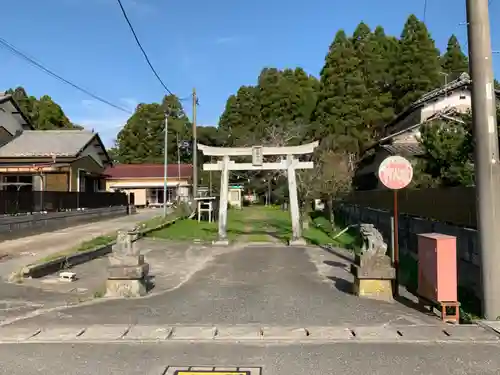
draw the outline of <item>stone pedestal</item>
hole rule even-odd
[[[395,272],[390,256],[368,253],[356,256],[354,264],[351,265],[351,272],[355,278],[353,286],[353,292],[356,296],[367,298],[392,302],[393,300],[392,282],[395,278]]]
[[[307,244],[307,243],[304,238],[300,237],[300,238],[293,239],[293,238],[289,240],[289,246],[306,246]]]
[[[137,297],[144,296],[147,292],[147,278],[149,271],[149,264],[144,262],[144,256],[140,254],[135,246],[134,242],[137,238],[137,234],[134,230],[127,232],[119,232],[117,238],[117,243],[113,248],[113,252],[109,257],[108,278],[106,282],[106,297]]]
[[[227,246],[229,245],[229,241],[226,237],[226,239],[218,239],[213,241],[212,244],[216,246]]]

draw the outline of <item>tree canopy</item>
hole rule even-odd
[[[21,109],[31,122],[35,129],[42,130],[73,129],[81,129],[81,127],[72,123],[65,114],[61,107],[53,101],[51,97],[46,94],[38,99],[36,97],[28,95],[23,87],[16,87],[18,88],[6,90],[6,94],[11,94],[16,102],[18,103]]]
[[[322,196],[335,186],[345,187],[345,159],[350,168],[370,145],[382,135],[384,126],[421,96],[468,71],[468,60],[454,34],[450,36],[446,49],[440,53],[425,24],[414,15],[410,15],[403,26],[399,37],[387,35],[382,26],[372,27],[361,21],[350,36],[343,30],[337,31],[325,55],[323,67],[317,76],[299,67],[263,67],[254,84],[242,86],[229,96],[217,126],[196,128],[199,143],[222,146],[237,146],[261,144],[296,144],[319,140],[321,145],[319,151],[313,157],[317,162],[322,175],[329,176],[329,183],[314,194]],[[140,103],[117,136],[116,145],[110,151],[116,161],[124,163],[163,163],[165,113],[168,117],[168,162],[192,162],[192,125],[183,108],[181,100],[173,95],[166,95],[158,103]],[[422,145],[426,153],[419,163],[419,184],[452,186],[458,184],[470,184],[473,179],[470,118],[464,118],[465,125],[434,124],[422,130]],[[47,95],[38,99],[29,95],[20,87],[10,91],[38,129],[63,129],[76,127],[65,115],[61,108]],[[241,178],[254,177],[260,180],[268,178],[266,174],[252,172],[251,176],[242,174]],[[333,176],[343,176],[341,181],[335,181]],[[455,131],[444,131],[447,126]],[[301,180],[307,181],[305,174]]]

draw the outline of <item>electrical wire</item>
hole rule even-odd
[[[47,74],[70,86],[103,103],[114,108],[132,115],[132,111],[120,106],[113,103],[91,92],[68,80],[55,73],[41,63],[37,61],[33,58],[24,53],[12,44],[0,37],[0,46],[10,52],[46,73]]]
[[[424,0],[424,5],[423,16],[423,20],[424,24],[426,22],[427,6],[427,0]]]
[[[130,21],[128,16],[127,13],[124,8],[121,0],[117,0],[119,6],[121,10],[122,14],[126,21],[135,39],[136,43],[140,49],[145,59],[153,73],[156,77],[165,90],[171,95],[175,95],[169,89],[160,77],[159,75],[153,66],[138,37],[131,22]]]

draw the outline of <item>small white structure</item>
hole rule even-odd
[[[290,245],[302,245],[306,243],[302,237],[296,180],[296,169],[310,169],[314,168],[314,162],[302,162],[297,159],[296,155],[312,154],[314,150],[320,142],[315,142],[304,145],[285,147],[269,147],[261,146],[233,148],[214,147],[198,144],[198,148],[207,156],[222,157],[222,161],[215,163],[208,163],[203,165],[204,171],[221,171],[220,205],[219,210],[219,237],[218,244],[228,244],[227,235],[227,215],[229,184],[229,170],[287,170],[289,193],[291,218],[292,220],[292,237],[290,241]],[[252,163],[237,163],[230,160],[231,156],[235,157],[242,156],[252,156]],[[264,156],[272,156],[286,155],[286,159],[276,162],[264,162]]]
[[[235,208],[240,209],[242,208],[243,188],[242,186],[230,186],[229,189],[229,194],[228,201],[230,206]]]
[[[59,278],[61,281],[70,282],[76,281],[76,274],[73,272],[68,271],[64,271],[59,273]]]
[[[212,222],[214,218],[213,215],[213,202],[214,202],[216,198],[214,197],[199,197],[194,199],[197,201],[197,212],[198,222],[201,222],[202,214],[206,213],[208,216],[208,222]]]

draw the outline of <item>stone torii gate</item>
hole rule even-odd
[[[205,156],[212,156],[223,158],[216,163],[207,163],[202,166],[205,171],[221,171],[221,182],[219,216],[218,241],[215,244],[228,244],[227,233],[227,215],[229,180],[229,171],[244,170],[286,170],[288,179],[291,218],[292,224],[292,237],[290,241],[290,245],[303,245],[305,242],[302,237],[298,199],[296,177],[296,169],[314,169],[314,162],[300,162],[295,156],[300,155],[311,154],[320,142],[315,142],[299,146],[279,147],[273,147],[259,146],[235,148],[214,147],[198,144],[198,149],[202,151]],[[252,156],[252,163],[238,163],[230,160],[230,157],[240,157],[243,156]],[[264,156],[281,156],[286,156],[286,159],[276,162],[263,162]]]

